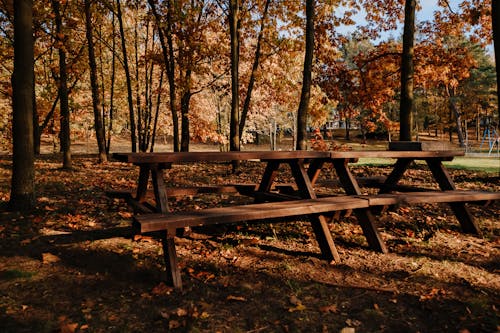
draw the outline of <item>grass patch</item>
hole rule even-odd
[[[23,279],[28,279],[34,276],[35,274],[34,272],[30,272],[18,270],[14,269],[15,270],[10,270],[0,271],[0,279],[10,281],[8,280]]]
[[[491,158],[460,157],[456,157],[453,161],[444,162],[447,168],[454,169],[469,170],[485,172],[490,173],[495,173],[500,172],[500,159],[495,157]],[[378,158],[360,158],[357,165],[384,166],[391,165],[395,163],[396,159]],[[417,161],[417,163],[426,163],[421,161]]]
[[[494,173],[500,171],[500,158],[494,158],[496,157],[488,158],[478,158],[462,157],[458,157],[453,160],[454,161],[446,162],[445,161],[445,165],[450,168],[466,170],[470,170],[488,172]]]

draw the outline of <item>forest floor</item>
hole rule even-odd
[[[255,224],[195,230],[190,236],[176,238],[185,289],[177,291],[162,283],[166,275],[159,241],[149,237],[132,237],[130,233],[131,210],[122,200],[106,198],[105,190],[132,188],[137,178],[137,168],[117,161],[99,165],[93,155],[74,155],[74,171],[61,171],[60,156],[47,154],[36,160],[37,209],[27,216],[0,210],[0,332],[274,332],[500,332],[500,203],[470,207],[484,234],[480,237],[461,233],[459,224],[447,206],[429,205],[395,208],[379,216],[381,233],[390,250],[389,255],[371,252],[354,215],[344,214],[329,225],[342,259],[342,263],[332,264],[320,259],[320,253],[307,219],[299,219],[294,223]],[[228,164],[174,166],[166,176],[177,185],[257,182],[263,166],[255,161],[242,164],[246,172],[232,174]],[[451,173],[459,189],[482,189],[500,191],[500,180],[497,175],[454,169]],[[171,201],[172,210],[194,209],[249,200],[244,197],[205,195],[201,197],[186,197]],[[8,202],[12,159],[0,156],[0,202]],[[432,185],[431,176],[421,164],[407,171],[404,182]],[[387,174],[390,168],[377,166],[356,166],[353,171],[358,175]],[[325,177],[335,177],[331,172],[324,172]]]

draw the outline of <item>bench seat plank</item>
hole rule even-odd
[[[141,233],[165,230],[170,230],[178,228],[198,226],[214,224],[227,223],[292,216],[296,216],[312,214],[318,214],[333,211],[352,209],[365,208],[369,208],[369,201],[365,199],[348,196],[343,196],[339,197],[333,197],[275,202],[252,204],[240,206],[212,208],[195,211],[185,212],[177,212],[169,214],[151,214],[139,215],[134,217],[134,225]]]
[[[434,203],[442,203],[465,202],[463,203],[478,201],[487,201],[500,200],[500,192],[474,191],[448,190],[450,191],[438,191],[416,192],[392,193],[363,196],[357,196],[368,199],[370,206],[390,205],[401,204],[411,204]]]

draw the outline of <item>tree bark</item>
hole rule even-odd
[[[314,0],[306,0],[306,18],[305,41],[305,51],[302,88],[299,105],[297,113],[297,141],[296,150],[307,150],[307,120],[310,97],[310,90],[312,82],[312,65],[314,49],[314,23],[315,17]]]
[[[116,65],[116,52],[115,54],[116,49],[115,28],[115,15],[113,11],[112,18],[112,56],[110,85],[109,108],[109,119],[107,131],[108,133],[106,147],[106,153],[109,154],[111,141],[111,136],[113,128],[114,108],[114,97]]]
[[[455,103],[455,93],[453,92],[447,87],[446,90],[448,97],[448,101],[450,109],[453,114],[455,118],[455,123],[456,127],[457,135],[459,142],[460,147],[464,148],[465,146],[465,140],[463,131],[462,127],[462,123],[461,114]],[[451,134],[451,129],[450,131]],[[450,127],[451,128],[451,124]]]
[[[90,72],[90,79],[92,94],[92,101],[94,117],[94,126],[96,134],[99,156],[99,162],[102,163],[107,161],[105,134],[102,114],[99,108],[100,101],[97,78],[97,66],[95,56],[93,37],[93,31],[91,13],[91,0],[85,0],[84,4],[86,21],[86,35],[88,46],[88,52]]]
[[[64,34],[62,31],[62,17],[60,11],[60,4],[58,0],[52,0],[52,4],[55,16],[56,30],[56,36],[60,43],[58,51],[59,57],[59,80],[58,85],[60,100],[60,135],[61,149],[63,156],[63,169],[72,169],[71,143],[70,122],[69,102],[67,82],[67,77],[66,54],[64,43]]]
[[[492,6],[492,25],[494,46],[495,60],[496,66],[497,88],[497,98],[498,102],[497,104],[499,120],[500,122],[500,39],[500,11],[498,7],[498,0],[491,0]]]
[[[415,23],[415,16],[416,0],[406,0],[405,5],[405,15],[403,39],[403,49],[401,61],[401,90],[400,113],[400,141],[411,141],[412,139],[411,131],[412,123],[412,117],[415,109],[413,87],[414,89],[414,61],[414,45]]]
[[[230,36],[231,52],[231,101],[230,134],[230,151],[240,151],[239,123],[239,46],[240,38],[239,34],[240,20],[239,21],[240,0],[230,0],[229,13]]]
[[[181,113],[182,117],[181,136],[181,152],[188,152],[189,150],[190,135],[189,128],[189,108],[190,100],[192,96],[191,92],[188,90],[183,93],[181,100]]]
[[[167,23],[164,31],[163,31],[161,22],[162,22],[161,18],[156,8],[155,0],[147,0],[154,14],[158,28],[158,33],[160,42],[169,84],[169,95],[170,99],[169,103],[172,115],[173,131],[173,148],[174,152],[178,152],[180,150],[179,137],[179,120],[176,103],[175,69],[175,62],[171,27],[172,23],[171,4],[170,0],[167,0]],[[165,43],[165,36],[167,40]]]
[[[247,91],[244,102],[243,108],[241,114],[239,126],[239,139],[241,140],[243,133],[248,112],[250,107],[251,97],[253,89],[255,83],[255,79],[259,65],[261,54],[261,47],[265,25],[265,21],[267,17],[268,10],[271,0],[266,0],[265,7],[262,15],[259,33],[257,40],[255,53],[254,60],[249,81]]]
[[[34,146],[34,151],[35,155],[40,155],[41,149],[41,129],[39,125],[39,116],[37,111],[36,102],[36,95],[35,90],[36,80],[34,76],[33,81],[33,97],[32,95],[33,103],[33,124]]]
[[[9,204],[9,209],[17,211],[27,212],[33,209],[36,203],[35,196],[34,150],[33,121],[34,56],[33,25],[32,21],[33,5],[33,0],[15,0],[14,5],[14,71],[12,76],[13,98],[13,121],[12,125],[13,139],[13,161],[10,199]]]
[[[127,98],[129,110],[129,116],[131,136],[131,146],[132,152],[137,152],[137,142],[136,129],[134,108],[133,104],[132,85],[126,47],[126,40],[124,32],[123,20],[122,15],[120,0],[116,0],[117,6],[117,18],[119,23],[119,27],[121,38],[122,49],[123,57],[123,63],[126,77],[127,91]]]

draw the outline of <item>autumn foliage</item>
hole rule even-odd
[[[174,141],[174,149],[189,149],[189,142],[216,142],[224,145],[229,142],[231,99],[230,52],[227,3],[223,1],[90,1],[90,14],[95,65],[95,84],[91,86],[84,8],[73,1],[34,1],[36,113],[35,140],[52,140],[57,150],[61,128],[59,51],[66,53],[66,84],[69,97],[71,139],[95,140],[94,119],[102,118],[105,138],[100,133],[98,140],[105,141],[108,152],[116,136],[136,138],[136,150],[153,150],[155,140]],[[308,127],[321,127],[335,115],[345,123],[347,138],[350,127],[359,128],[363,136],[376,132],[389,136],[397,131],[399,118],[397,106],[399,102],[401,55],[400,31],[404,1],[349,1],[315,1],[315,43],[311,95],[308,111]],[[415,46],[415,90],[417,105],[414,128],[419,129],[433,124],[440,131],[460,131],[464,123],[498,116],[493,112],[495,103],[493,65],[485,47],[492,43],[490,1],[466,0],[458,2],[439,1],[432,16],[418,22]],[[254,140],[256,133],[268,135],[271,122],[293,134],[301,88],[304,47],[304,4],[300,2],[261,0],[239,1],[239,120],[241,144]],[[12,137],[9,123],[11,94],[10,79],[12,72],[12,6],[6,1],[0,5],[2,77],[0,107],[3,116],[0,125],[0,145],[9,151]],[[54,2],[60,7],[61,25],[58,31]],[[99,103],[92,106],[91,87]],[[481,85],[472,84],[480,75]],[[365,16],[366,21],[359,21],[359,16]]]

